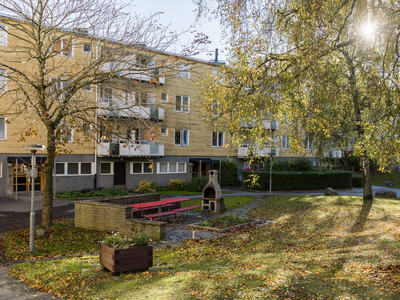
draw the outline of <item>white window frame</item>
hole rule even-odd
[[[92,49],[92,45],[87,43],[84,43],[82,47],[83,54],[84,53],[91,53]],[[89,45],[90,49],[89,51],[85,51],[85,46],[88,45]]]
[[[56,166],[57,168],[57,164],[64,164],[64,173],[62,174],[57,174],[57,172],[55,169],[55,175],[58,176],[89,176],[94,175],[94,162],[56,162]],[[68,165],[69,163],[74,164],[78,163],[78,174],[68,174]],[[81,164],[84,163],[91,164],[91,173],[89,174],[81,174]]]
[[[7,124],[6,120],[7,122],[7,117],[1,117],[0,115],[0,120],[3,119],[4,125],[4,135],[3,139],[1,136],[0,139],[1,140],[7,140]]]
[[[187,173],[187,163],[185,162],[157,162],[157,174],[182,174]],[[161,172],[160,169],[160,164],[167,164],[167,172]],[[170,164],[176,164],[176,172],[170,172]],[[179,171],[179,164],[184,164],[184,171],[180,172]]]
[[[7,70],[4,69],[0,69],[0,74],[3,74],[1,75],[0,76],[0,93],[6,93],[7,91],[7,76],[6,78],[7,74]]]
[[[93,85],[89,84],[82,87],[82,89],[83,91],[88,92],[92,92],[93,91],[92,86]]]
[[[153,174],[153,168],[149,169],[152,171],[150,172],[144,172],[144,167],[145,169],[144,165],[147,164],[153,165],[151,164],[153,163],[151,163],[147,161],[147,162],[131,162],[130,165],[130,174],[134,175],[137,174]],[[133,165],[134,163],[138,164],[140,163],[141,165],[141,172],[139,173],[135,173],[133,172],[134,168],[133,170]]]
[[[100,165],[100,175],[114,175],[114,162],[101,162]],[[110,173],[102,173],[101,170],[101,164],[110,164]]]
[[[168,130],[169,132],[168,128],[160,128],[160,136],[168,136]],[[165,130],[165,134],[163,134],[163,132],[161,131]]]
[[[60,44],[60,49],[61,49],[59,53],[57,53],[57,55],[65,57],[74,57],[74,45],[72,39],[64,38],[60,38],[56,41],[58,42],[59,40]],[[70,55],[65,55],[63,50],[64,48],[64,41],[65,41],[68,40],[71,42],[71,51]],[[54,43],[52,47],[54,47],[55,44]],[[53,52],[55,52],[54,50]]]
[[[289,136],[282,136],[281,141],[282,150],[283,149],[290,149],[290,143]]]
[[[7,29],[9,28],[5,25],[0,25],[0,26],[2,29],[0,31],[0,46],[7,46],[8,44],[8,34]]]
[[[174,146],[189,146],[189,134],[190,130],[188,129],[174,129]],[[176,142],[176,134],[179,130],[180,134],[180,141],[178,145]],[[187,135],[187,144],[183,144],[183,135],[186,131]]]
[[[190,79],[190,64],[186,63],[182,63],[178,62],[175,65],[175,77],[180,78],[186,79]]]
[[[63,129],[67,130],[71,133],[69,134],[66,133],[68,132],[64,132],[60,133],[60,139],[56,141],[58,141],[64,143],[64,138],[66,135],[66,141],[69,143],[73,143],[74,139],[74,128],[70,126],[66,125],[62,127],[64,128]],[[58,130],[62,129],[59,126]]]
[[[160,100],[160,101],[164,102],[168,102],[168,93],[161,93]],[[166,99],[163,99],[162,96],[163,94],[166,95]]]
[[[211,134],[211,146],[214,147],[224,147],[225,141],[225,133],[223,132],[218,132],[212,131]],[[218,135],[217,136],[217,145],[214,145],[214,134]],[[222,142],[220,139],[220,134],[222,134]]]
[[[188,113],[190,112],[190,97],[188,96],[179,95],[175,95],[175,104],[174,106],[175,112],[179,112]],[[188,98],[187,99],[187,104],[188,102],[186,109],[185,108],[184,104],[183,106],[184,97]],[[177,98],[180,97],[180,101],[179,99],[180,105],[180,110],[177,110],[177,105],[176,105],[178,102]]]
[[[100,90],[100,99],[101,103],[105,104],[106,102],[109,106],[110,105],[113,103],[113,92],[111,87],[101,87]],[[106,97],[107,94],[105,93],[107,89],[108,90],[110,91],[110,97]]]
[[[0,162],[0,178],[2,178],[2,162]]]
[[[216,100],[212,100],[212,116],[219,116],[219,104]]]
[[[306,137],[305,140],[305,150],[312,150],[312,143],[310,138],[308,137]]]

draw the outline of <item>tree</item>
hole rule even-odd
[[[47,159],[42,168],[44,179],[42,225],[52,225],[52,180],[53,168],[56,155],[73,151],[64,146],[72,127],[85,136],[81,142],[98,137],[93,131],[100,132],[102,136],[111,130],[118,133],[106,116],[95,112],[104,109],[112,113],[119,111],[133,115],[138,114],[137,105],[145,99],[131,99],[125,94],[141,93],[150,85],[156,86],[164,75],[167,62],[155,59],[157,53],[166,49],[176,40],[178,34],[159,24],[158,20],[159,12],[145,18],[129,12],[130,4],[121,4],[116,0],[107,1],[101,0],[0,0],[0,7],[2,12],[0,32],[2,40],[0,50],[0,65],[3,87],[1,98],[2,106],[1,114],[8,115],[8,122],[20,123],[26,125],[18,134],[21,142],[30,137],[44,138],[46,142]],[[120,101],[118,105],[112,105],[107,101],[108,87],[112,87]],[[155,127],[138,117],[143,125],[149,127],[149,139]],[[74,51],[81,46],[86,54],[75,58]],[[183,50],[187,55],[197,46],[194,44]],[[94,90],[99,99],[88,94],[89,90]],[[143,77],[150,78],[146,84],[141,84]],[[87,130],[88,123],[92,125],[92,130]]]
[[[240,143],[249,137],[257,144],[262,145],[267,141],[264,123],[265,115],[259,111],[272,113],[275,118],[290,128],[292,150],[302,151],[305,137],[312,137],[314,146],[320,153],[327,152],[333,140],[343,143],[354,140],[355,153],[361,157],[365,208],[371,207],[373,199],[368,159],[376,159],[383,169],[398,158],[400,147],[397,137],[400,132],[397,112],[400,104],[399,89],[399,46],[400,22],[398,1],[339,1],[329,2],[317,0],[309,1],[254,1],[250,0],[204,1],[197,2],[199,16],[206,14],[219,17],[229,37],[227,41],[230,54],[230,66],[220,72],[220,80],[209,80],[203,83],[204,106],[210,111],[211,103],[217,99],[222,110],[221,118],[208,118],[217,125],[230,124],[229,130],[236,133],[236,141]],[[252,121],[257,125],[244,131],[238,128],[240,120]],[[272,101],[278,97],[280,101]]]

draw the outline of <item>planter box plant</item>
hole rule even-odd
[[[153,266],[153,246],[148,246],[149,238],[143,234],[137,236],[132,239],[124,238],[117,234],[115,234],[108,237],[100,243],[100,263],[104,268],[109,270],[115,275],[122,272],[140,270],[147,270]]]

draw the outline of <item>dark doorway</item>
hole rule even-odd
[[[126,163],[124,162],[115,162],[114,165],[114,186],[119,185],[124,185],[125,187],[126,181]]]

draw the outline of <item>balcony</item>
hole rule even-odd
[[[164,156],[164,145],[160,142],[151,142],[147,140],[141,140],[136,143],[131,140],[116,139],[110,140],[104,140],[102,139],[98,141],[97,148],[97,155],[101,157],[107,156],[128,157],[155,157]]]
[[[269,121],[263,120],[265,121],[261,121],[263,125],[264,128],[270,130],[279,130],[279,122],[277,121]],[[252,120],[251,122],[242,122],[241,126],[244,128],[248,128],[250,129],[256,127],[257,123],[256,120]]]
[[[109,106],[102,106],[107,108],[100,109],[99,114],[112,117],[121,117],[141,119],[145,119],[153,121],[159,121],[163,120],[165,116],[165,112],[164,108],[159,107],[155,105],[150,104],[133,106],[128,108],[124,108],[124,105],[119,105],[114,103]]]
[[[271,147],[265,147],[261,148],[257,146],[248,144],[244,144],[239,146],[238,151],[238,158],[248,157],[249,149],[250,148],[252,148],[252,152],[251,156],[266,157],[270,156],[271,151]],[[273,156],[279,156],[279,148],[273,148],[272,150],[273,152]]]

